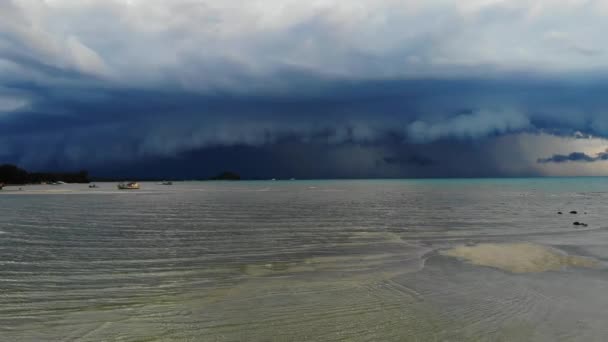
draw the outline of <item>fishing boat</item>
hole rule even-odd
[[[130,182],[128,183],[122,183],[118,184],[118,189],[121,190],[136,190],[140,189],[140,185],[136,182]]]

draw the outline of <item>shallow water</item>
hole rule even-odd
[[[375,181],[182,182],[170,187],[144,182],[140,191],[117,191],[111,183],[100,183],[99,190],[80,185],[10,187],[0,192],[0,338],[9,341],[501,341],[608,341],[608,272],[608,229],[605,208],[608,198],[608,179],[600,178],[551,179]],[[445,252],[462,245],[521,246],[520,242],[557,252],[561,257],[593,259],[593,268],[568,263],[546,268],[546,272],[513,273],[499,267],[450,256]],[[574,220],[587,223],[589,227],[573,227]]]

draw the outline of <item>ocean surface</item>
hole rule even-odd
[[[6,187],[0,193],[0,341],[608,341],[608,178],[548,178],[544,179],[298,181],[214,182],[176,182],[172,187],[144,182],[140,191],[117,191],[115,183],[98,183],[98,190],[79,185]],[[561,261],[572,255],[594,261],[591,266],[563,264],[545,271],[534,267],[550,263],[544,256],[533,260],[522,254],[508,254],[508,247],[520,243],[547,249]],[[444,253],[456,247],[487,245],[499,247],[501,263],[516,262],[525,272]],[[576,220],[588,226],[573,226]]]

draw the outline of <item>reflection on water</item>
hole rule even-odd
[[[24,187],[23,192],[8,186],[0,195],[0,336],[9,341],[431,341],[605,341],[608,337],[605,315],[608,311],[606,261],[608,257],[608,233],[604,208],[608,195],[608,179],[582,179],[427,181],[297,181],[293,182],[177,183],[171,187],[145,183],[139,192],[118,192],[113,184],[101,184],[98,190],[79,185]],[[573,221],[584,221],[589,227],[572,226]],[[556,215],[576,209],[580,215]],[[529,265],[543,266],[530,272]],[[525,273],[517,273],[524,264]]]

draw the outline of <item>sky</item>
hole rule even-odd
[[[608,30],[608,2],[588,0],[357,0],[249,0],[1,0],[0,5],[0,163],[14,163],[31,170],[88,170],[99,176],[202,178],[230,169],[248,178],[492,177],[608,175],[608,47],[603,36]]]

